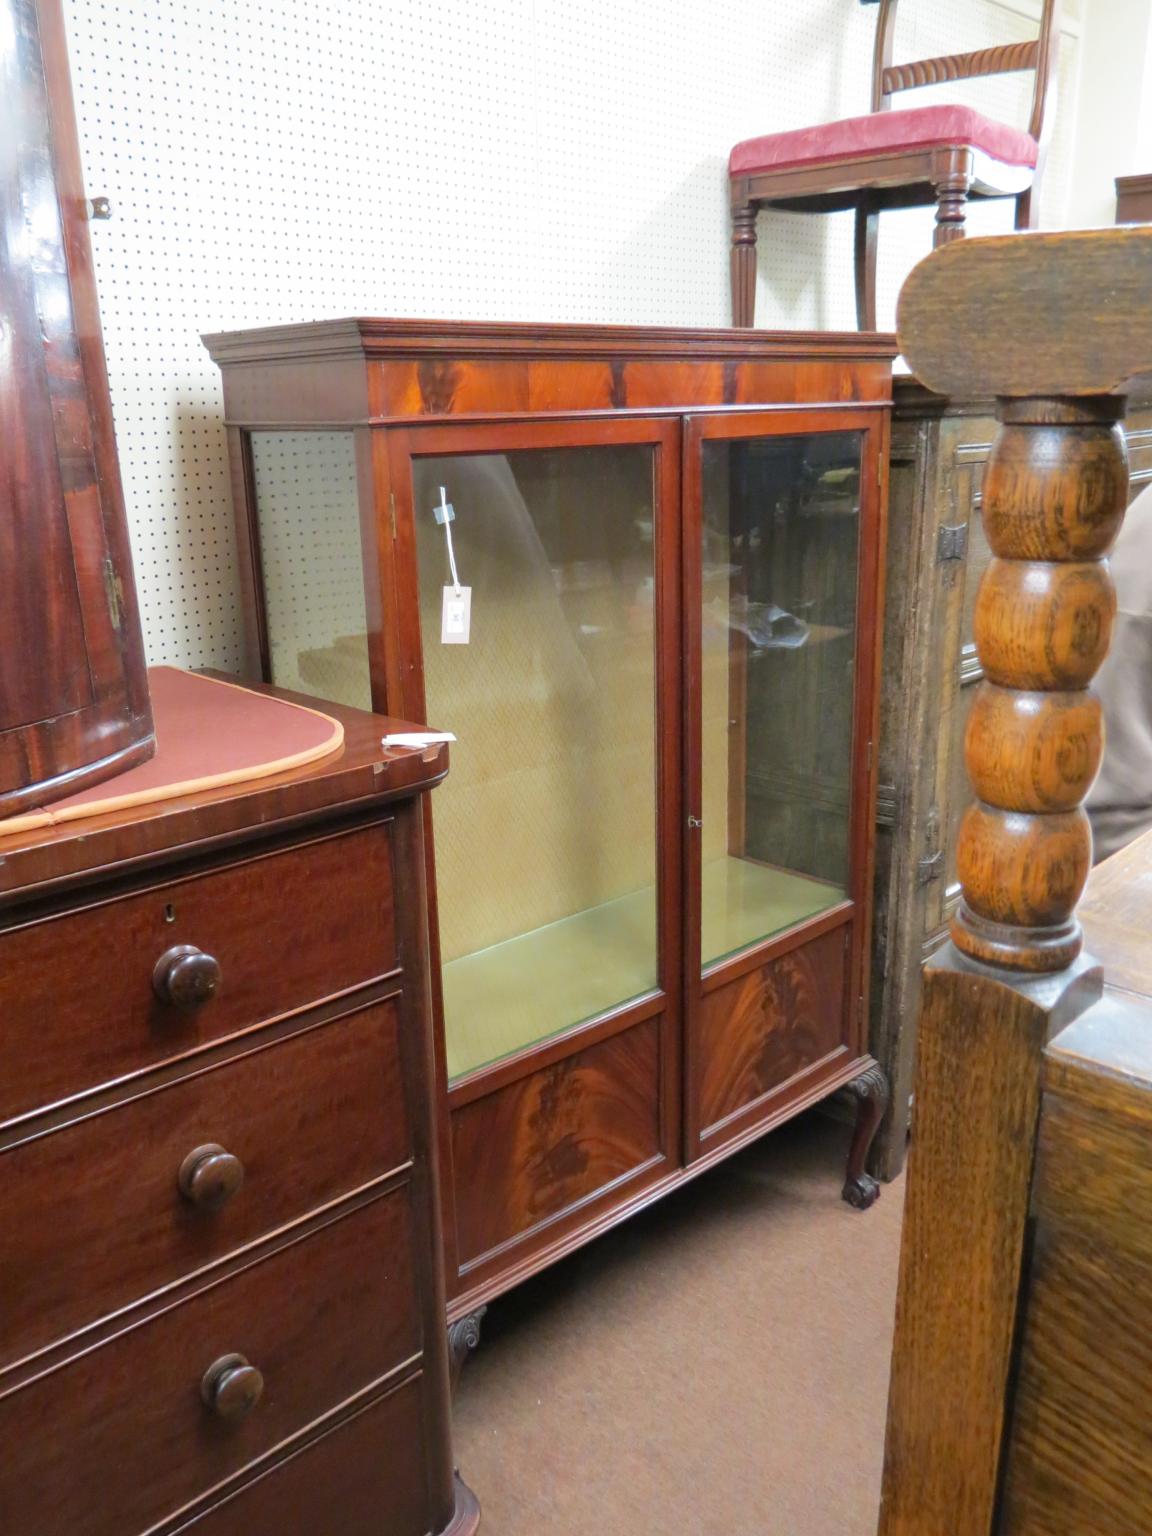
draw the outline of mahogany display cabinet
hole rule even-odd
[[[878,1194],[863,1161],[885,1103],[884,1077],[866,1049],[879,648],[892,338],[852,335],[445,323],[362,319],[298,325],[205,338],[223,373],[253,676],[453,731],[452,771],[430,818],[434,994],[441,1079],[448,1287],[453,1317],[470,1310],[815,1102],[849,1086],[859,1101],[845,1198],[866,1207]]]

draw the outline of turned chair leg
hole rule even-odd
[[[876,331],[876,277],[879,210],[866,196],[862,196],[855,210],[855,289],[858,329],[862,331]]]
[[[733,325],[737,327],[751,327],[754,322],[756,277],[756,221],[757,209],[754,203],[733,206],[732,219],[731,281]]]
[[[965,237],[966,214],[971,182],[971,176],[964,172],[951,172],[935,184],[937,205],[934,248]]]
[[[857,1210],[868,1210],[879,1197],[880,1185],[866,1170],[866,1163],[871,1146],[889,1102],[889,1084],[883,1069],[874,1063],[847,1085],[846,1090],[857,1099],[857,1110],[855,1128],[847,1162],[847,1174],[842,1197]]]

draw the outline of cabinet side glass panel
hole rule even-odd
[[[838,905],[849,894],[852,752],[862,434],[852,432],[702,442],[702,964],[707,966]]]
[[[656,876],[656,683],[654,593],[654,449],[632,444],[415,458],[413,474],[427,717],[431,726],[455,732],[451,769],[433,807],[446,1042],[450,1078],[462,1075],[654,990],[658,983]],[[468,643],[443,643],[443,603],[452,583],[446,528],[435,516],[442,489],[455,514],[449,526],[459,582],[472,592]]]
[[[251,447],[272,681],[281,686],[364,709],[372,707],[354,444],[352,432],[252,432]]]

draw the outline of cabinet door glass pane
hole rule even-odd
[[[352,432],[253,432],[251,444],[272,681],[281,686],[367,710],[372,706],[354,444]]]
[[[811,917],[845,899],[850,881],[850,817],[861,439],[860,433],[704,441],[702,448],[702,961],[705,966]]]
[[[412,463],[427,715],[430,726],[454,731],[450,773],[433,801],[438,906],[449,1075],[455,1077],[655,989],[657,984],[654,525],[654,449],[628,445],[417,458]],[[445,527],[435,520],[442,486],[455,514],[450,527],[459,582],[471,590],[470,633],[467,644],[442,642],[442,606],[451,571]]]

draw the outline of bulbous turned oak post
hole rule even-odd
[[[971,710],[965,739],[965,761],[976,798],[961,823],[957,854],[963,899],[950,928],[956,948],[971,958],[1023,971],[1052,972],[1066,968],[1081,951],[1082,938],[1074,912],[1091,868],[1091,833],[1083,802],[1100,766],[1103,747],[1102,710],[1088,687],[1107,653],[1116,603],[1105,557],[1123,520],[1128,482],[1126,447],[1118,423],[1124,400],[1113,397],[1075,399],[1046,397],[999,400],[1000,429],[985,470],[983,524],[993,556],[978,589],[974,619],[976,649],[984,674]]]
[[[880,1536],[989,1536],[996,1528],[1000,1458],[1006,1424],[1045,1044],[1052,1033],[1100,997],[1101,971],[1084,953],[1075,910],[1091,866],[1091,833],[1082,803],[1101,762],[1104,730],[1091,682],[1108,650],[1115,602],[1106,556],[1122,521],[1128,480],[1120,422],[1127,380],[1152,370],[1152,227],[955,241],[935,252],[910,275],[898,307],[899,342],[911,368],[933,391],[966,398],[997,397],[1000,426],[985,473],[982,514],[993,557],[977,592],[974,636],[984,675],[967,724],[965,757],[975,797],[963,820],[957,850],[962,897],[946,948],[924,978],[915,1100],[890,1393]]]

